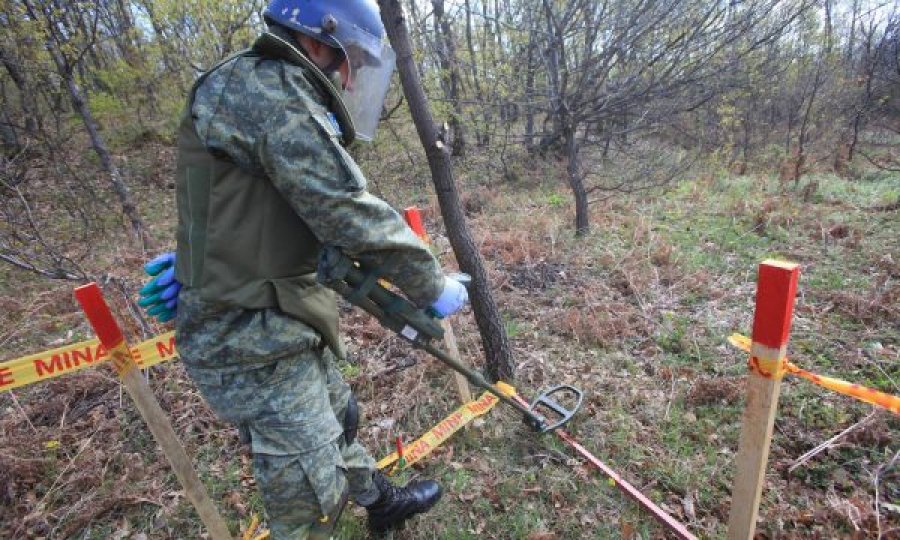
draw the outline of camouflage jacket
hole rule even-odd
[[[196,134],[209,152],[239,166],[251,178],[271,182],[318,241],[310,249],[318,250],[321,244],[335,245],[373,268],[377,267],[412,300],[421,306],[429,305],[440,294],[443,280],[439,265],[429,250],[410,230],[396,210],[367,191],[365,177],[341,143],[341,129],[328,117],[329,107],[338,98],[333,88],[298,60],[251,50],[216,67],[195,89],[190,110]],[[320,346],[322,337],[314,329],[277,308],[249,309],[207,302],[188,285],[180,293],[177,321],[178,347],[183,359],[195,367],[243,369],[246,365],[272,361],[302,349]],[[292,232],[284,230],[285,241],[290,241]]]

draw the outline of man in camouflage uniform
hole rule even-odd
[[[374,107],[375,123],[387,91],[364,79],[367,68],[387,82],[394,58],[382,42],[384,33],[375,1],[273,0],[264,14],[271,28],[249,49],[227,59],[202,76],[193,86],[179,132],[177,176],[178,216],[177,258],[170,254],[151,262],[149,272],[159,274],[144,290],[142,303],[163,320],[176,315],[177,343],[182,362],[217,415],[235,424],[252,451],[254,471],[268,515],[273,539],[327,538],[348,496],[368,509],[370,529],[381,533],[436,504],[441,488],[430,479],[399,488],[392,485],[374,468],[374,461],[355,438],[358,413],[350,388],[342,379],[334,360],[343,354],[337,330],[338,313],[334,293],[316,283],[314,274],[321,245],[332,245],[381,272],[419,306],[431,306],[446,317],[466,302],[465,288],[442,273],[435,258],[390,206],[367,192],[365,178],[344,148],[358,133],[371,138],[373,112],[348,110],[346,103]],[[328,73],[340,76],[343,96]]]

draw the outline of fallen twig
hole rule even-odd
[[[11,398],[13,402],[19,410],[27,423],[33,432],[37,435],[39,435],[39,433],[29,418],[27,413],[17,399],[14,392],[10,390],[8,394]]]
[[[873,477],[873,481],[875,489],[875,515],[878,533],[877,540],[881,540],[886,532],[882,530],[880,507],[880,490],[879,486],[882,474],[892,469],[900,458],[900,450],[898,450],[888,463],[878,468]]]
[[[788,472],[792,472],[799,467],[805,464],[818,454],[827,449],[832,447],[838,441],[853,431],[870,423],[881,409],[873,408],[872,412],[864,418],[802,455],[789,467]]]
[[[373,380],[376,380],[388,375],[404,370],[417,364],[419,360],[409,355],[391,366],[374,373],[366,378]]]

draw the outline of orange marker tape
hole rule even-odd
[[[900,415],[900,396],[892,395],[854,383],[835,378],[819,375],[803,369],[791,362],[786,357],[782,359],[783,371],[798,376],[818,385],[829,389],[835,392],[849,396],[861,401],[887,409],[896,414]],[[751,349],[751,341],[748,337],[738,334],[733,334],[728,339],[729,343],[737,348],[749,353]]]

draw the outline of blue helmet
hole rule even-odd
[[[348,62],[351,84],[345,86],[342,98],[353,120],[357,137],[362,140],[373,140],[376,129],[395,65],[396,57],[389,45],[384,42],[385,32],[376,0],[271,0],[263,16],[267,20],[296,31],[342,51]]]
[[[347,53],[352,49],[359,49],[370,57],[366,63],[379,60],[382,50],[382,41],[386,33],[380,17],[378,5],[375,0],[346,0],[342,1],[316,0],[272,0],[264,13],[264,17],[274,22],[307,35],[332,47],[342,49]]]

